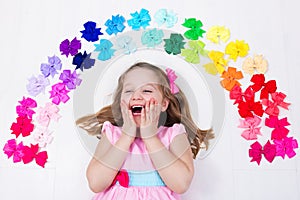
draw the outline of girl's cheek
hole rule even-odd
[[[121,96],[121,101],[123,101],[127,103],[129,102],[129,98],[125,96]]]

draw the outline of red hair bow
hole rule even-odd
[[[288,106],[291,104],[289,103],[284,102],[284,100],[286,96],[284,93],[279,92],[275,92],[271,94],[271,95],[273,102],[270,100],[266,99],[262,99],[262,104],[268,107],[265,109],[265,113],[266,113],[273,116],[278,116],[279,114],[279,110],[278,106],[282,107],[283,108],[288,110]]]
[[[253,112],[257,115],[261,117],[262,116],[264,112],[262,106],[263,105],[259,102],[254,102],[254,100],[252,99],[247,101],[246,102],[242,101],[239,103],[238,108],[239,109],[238,111],[241,117],[244,118],[248,117],[252,117],[254,116],[252,112]]]
[[[274,93],[277,89],[276,82],[275,80],[271,80],[265,83],[265,78],[264,74],[256,74],[254,75],[253,75],[250,81],[254,83],[255,84],[251,85],[251,86],[255,93],[256,92],[260,90],[261,90],[260,97],[260,99],[268,99],[269,94]]]
[[[128,188],[129,184],[129,179],[128,172],[125,170],[120,170],[117,174],[112,183],[112,185],[116,184],[117,180],[121,186]]]
[[[254,92],[251,87],[248,87],[243,94],[241,87],[239,85],[235,85],[230,92],[230,99],[235,99],[235,100],[234,104],[239,103],[245,99],[246,101],[249,100],[254,99]]]
[[[266,144],[265,144],[263,148],[260,143],[256,141],[256,142],[251,145],[251,149],[249,149],[249,156],[251,159],[252,157],[251,162],[257,162],[258,166],[259,165],[262,158],[262,155],[271,163],[274,159],[276,155],[276,145],[270,143],[269,139]]]

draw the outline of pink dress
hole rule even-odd
[[[151,160],[148,154],[144,143],[140,138],[136,138],[132,144],[130,148],[129,153],[127,157],[122,166],[120,171],[126,172],[127,182],[128,186],[124,187],[124,184],[118,181],[103,192],[98,193],[94,196],[93,200],[112,200],[116,199],[125,200],[176,200],[181,199],[179,194],[172,191],[166,186],[153,165]],[[165,127],[163,126],[159,127],[157,135],[160,139],[163,144],[164,144],[168,150],[173,138],[180,134],[185,134],[186,132],[184,126],[181,124],[175,124],[171,127]],[[102,129],[102,133],[105,134],[109,141],[114,145],[121,135],[121,128],[113,125],[109,122],[105,122]]]

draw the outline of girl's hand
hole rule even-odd
[[[149,138],[157,134],[158,127],[158,123],[161,111],[161,106],[155,99],[151,98],[150,101],[146,102],[145,108],[142,109],[141,114],[141,118],[140,133],[142,138],[145,139]]]
[[[133,118],[133,115],[131,110],[129,109],[128,108],[127,104],[123,101],[121,101],[121,105],[120,103],[122,115],[123,121],[122,132],[129,136],[133,137],[134,139],[136,136],[136,124]]]

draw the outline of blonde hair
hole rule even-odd
[[[121,97],[121,93],[123,89],[123,85],[124,79],[127,73],[136,68],[142,68],[152,70],[158,77],[161,82],[160,89],[164,97],[169,100],[169,104],[167,110],[161,114],[159,122],[159,126],[161,125],[169,127],[176,123],[182,123],[185,127],[190,145],[195,158],[200,149],[204,146],[207,150],[210,138],[211,140],[214,136],[212,129],[204,130],[199,129],[192,119],[190,112],[189,106],[186,98],[183,92],[179,88],[179,92],[175,94],[172,94],[170,89],[169,80],[165,72],[161,69],[151,64],[144,62],[140,62],[133,65],[128,69],[119,77],[118,81],[118,85],[113,97],[113,103],[110,105],[104,107],[96,113],[79,118],[75,124],[87,131],[91,135],[96,135],[101,138],[101,132],[102,126],[105,121],[109,121],[111,123],[116,126],[122,126],[123,122],[121,110],[120,105]]]

